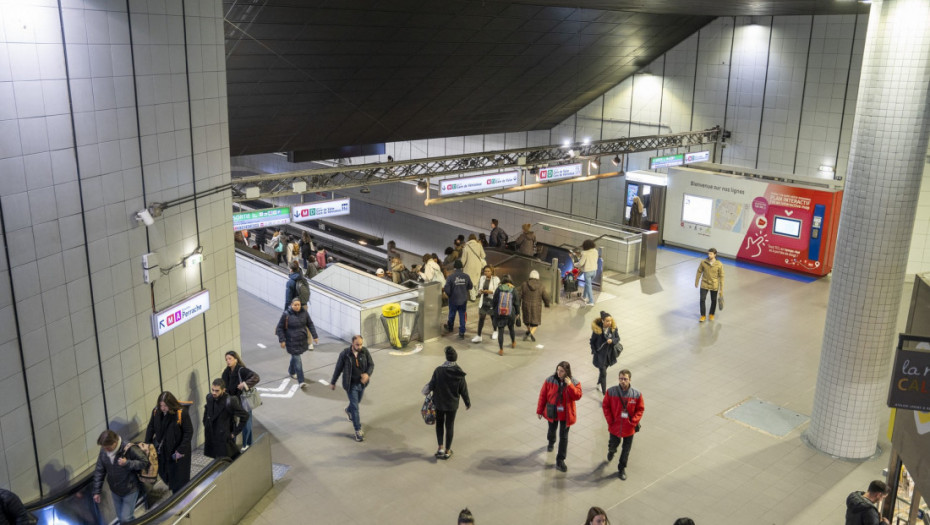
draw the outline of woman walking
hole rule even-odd
[[[508,327],[511,340],[511,348],[515,348],[515,331],[514,329],[515,321],[520,304],[519,296],[516,292],[510,275],[504,275],[501,279],[501,283],[494,293],[492,303],[492,318],[494,322],[495,329],[498,333],[499,353],[500,356],[504,356],[503,345],[504,336],[503,329]]]
[[[584,289],[583,296],[586,306],[594,305],[593,285],[593,281],[596,275],[598,267],[599,254],[594,241],[589,238],[582,243],[582,252],[579,258],[575,263],[575,267],[579,268],[584,276]]]
[[[276,332],[281,348],[285,348],[291,356],[287,374],[298,381],[301,389],[306,387],[305,378],[302,364],[301,355],[313,346],[308,342],[312,336],[313,343],[318,343],[318,336],[313,323],[307,310],[303,309],[299,298],[294,298],[291,303],[291,308],[282,315],[277,326]]]
[[[165,391],[159,395],[156,406],[153,410],[146,432],[144,442],[152,444],[156,448],[159,466],[158,471],[159,476],[169,488],[172,493],[176,493],[190,480],[191,472],[191,445],[193,434],[193,428],[191,418],[171,392]]]
[[[537,270],[532,270],[529,275],[529,279],[521,285],[520,294],[522,309],[522,320],[526,327],[526,332],[522,340],[525,341],[529,338],[534,342],[536,341],[535,334],[538,327],[541,323],[542,309],[544,304],[546,308],[550,308],[550,295],[539,279],[539,274]]]
[[[622,348],[618,329],[611,315],[606,312],[602,311],[599,317],[592,322],[592,334],[589,341],[594,365],[599,371],[598,382],[602,395],[606,393],[607,368],[616,364]]]
[[[604,509],[595,506],[590,508],[588,512],[586,520],[584,525],[610,525],[609,519],[607,517],[606,512]]]
[[[527,223],[522,225],[522,232],[514,241],[515,250],[522,255],[531,256],[531,257],[536,255],[536,238],[535,234],[531,229],[531,224]]]
[[[582,397],[581,383],[572,378],[570,363],[563,361],[557,365],[555,373],[544,381],[538,397],[537,414],[539,419],[545,418],[548,422],[548,451],[552,452],[556,439],[556,429],[558,429],[559,447],[556,458],[556,469],[562,472],[567,472],[565,461],[567,449],[569,428],[576,422],[576,409],[575,402]]]
[[[231,396],[235,396],[241,400],[242,394],[255,387],[260,381],[260,376],[253,371],[245,367],[238,353],[234,351],[228,351],[225,355],[225,360],[227,365],[222,374],[222,378],[227,387],[227,393]],[[248,410],[249,416],[242,433],[242,451],[247,450],[252,444],[252,410],[250,406]]]
[[[459,404],[460,397],[464,400],[467,411],[471,405],[465,378],[466,373],[456,364],[457,358],[457,351],[452,347],[448,345],[445,349],[446,361],[440,366],[435,369],[431,379],[423,389],[423,395],[433,392],[433,401],[436,411],[436,433],[438,445],[438,449],[435,456],[440,459],[449,459],[453,454],[451,447],[454,429],[454,423]]]
[[[478,322],[477,335],[470,341],[474,343],[478,343],[482,342],[482,332],[486,318],[490,315],[492,320],[492,340],[497,338],[497,329],[494,325],[494,301],[493,297],[495,292],[500,285],[500,279],[494,275],[494,268],[487,264],[482,270],[482,274],[478,281],[477,289],[479,318]]]

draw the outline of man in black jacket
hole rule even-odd
[[[242,432],[249,417],[249,412],[243,409],[238,398],[227,394],[225,382],[221,378],[213,379],[211,387],[211,394],[207,395],[203,419],[205,430],[204,455],[213,458],[224,457],[235,458],[240,454],[235,442],[236,436]]]
[[[34,518],[28,513],[21,500],[16,494],[4,489],[0,489],[0,525],[29,525],[35,523]]]
[[[364,435],[361,429],[359,406],[374,368],[374,363],[361,335],[354,335],[351,346],[343,350],[340,354],[330,383],[331,389],[335,390],[336,382],[342,374],[342,386],[347,392],[349,404],[345,411],[349,420],[353,423],[356,441],[360,442],[364,440]]]
[[[114,507],[119,522],[124,523],[132,519],[141,490],[141,484],[138,476],[141,471],[146,470],[149,466],[148,458],[140,448],[124,442],[120,436],[111,430],[106,430],[98,437],[97,444],[101,447],[95,468],[92,491],[94,502],[99,504],[105,477],[110,489]]]
[[[888,525],[889,521],[885,518],[881,517],[876,506],[886,497],[888,491],[886,483],[880,480],[873,480],[869,486],[867,492],[857,491],[850,493],[846,501],[847,509],[845,523],[847,525]]]

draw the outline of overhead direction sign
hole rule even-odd
[[[233,229],[236,231],[267,227],[286,224],[290,222],[290,207],[279,207],[242,212],[233,214]]]
[[[508,172],[475,176],[441,180],[439,186],[441,196],[451,195],[474,192],[481,192],[494,189],[520,185],[520,171],[513,172]]]
[[[293,222],[300,222],[319,219],[327,217],[346,215],[350,214],[350,198],[344,198],[335,200],[296,206],[292,207],[291,217]]]
[[[700,162],[706,162],[710,160],[710,151],[699,151],[679,154],[655,157],[650,157],[650,165],[649,169],[653,169],[664,168],[683,165]]]
[[[153,337],[157,338],[190,320],[204,313],[210,308],[209,291],[204,290],[170,307],[152,315],[152,321]]]
[[[540,168],[536,177],[536,182],[547,182],[557,180],[577,177],[582,175],[582,169],[583,165],[580,162],[575,164],[571,164],[547,167],[548,168]]]

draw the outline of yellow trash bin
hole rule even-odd
[[[383,306],[382,311],[381,320],[388,336],[388,340],[394,348],[401,348],[404,346],[400,338],[400,325],[399,321],[401,312],[401,307],[399,303],[391,303]]]

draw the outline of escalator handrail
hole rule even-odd
[[[228,458],[222,457],[213,460],[205,467],[179,491],[173,494],[169,498],[162,501],[147,511],[144,515],[129,521],[124,525],[142,525],[147,524],[163,516],[175,507],[177,503],[186,497],[199,485],[206,479],[211,476],[219,470],[225,470],[233,462]]]

